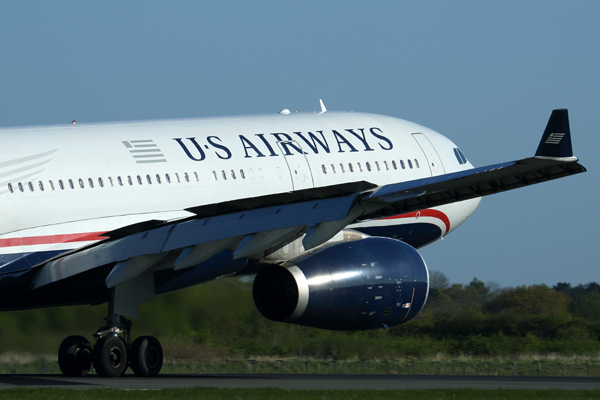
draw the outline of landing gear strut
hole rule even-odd
[[[137,376],[144,377],[152,377],[158,375],[162,367],[163,361],[163,351],[159,341],[151,336],[144,336],[137,338],[132,344],[130,334],[132,322],[113,312],[109,312],[106,326],[101,328],[93,335],[97,340],[93,348],[88,340],[81,336],[69,336],[61,344],[58,355],[59,367],[64,375],[73,377],[86,375],[93,364],[95,370],[98,375],[104,377],[118,377],[123,375],[129,365]],[[113,310],[110,303],[109,310]]]
[[[98,339],[93,349],[92,361],[95,370],[98,375],[104,377],[117,377],[124,374],[128,366],[128,351],[130,340],[131,321],[113,313],[109,313],[108,322],[107,326],[100,328],[93,336]],[[118,336],[122,332],[125,338]]]

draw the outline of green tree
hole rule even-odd
[[[569,293],[572,288],[570,283],[564,282],[560,282],[553,286],[553,289],[558,292],[563,292],[569,294]]]
[[[573,302],[572,309],[573,315],[579,317],[595,322],[600,322],[600,293],[595,291],[591,291],[578,299],[577,301]]]
[[[450,285],[450,280],[442,272],[434,270],[429,270],[429,279],[430,289],[435,289],[440,290],[447,289]]]
[[[482,299],[488,298],[487,297],[489,293],[489,289],[486,287],[485,283],[475,277],[474,277],[472,281],[467,285],[466,285],[465,289],[467,289],[471,288],[477,291]]]
[[[507,290],[500,294],[487,305],[486,309],[492,313],[509,314],[513,314],[520,316],[557,317],[570,319],[569,304],[571,300],[568,295],[563,292],[559,292],[545,285],[533,285],[531,286],[519,286],[515,288]]]

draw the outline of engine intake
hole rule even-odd
[[[393,239],[374,237],[352,242],[338,243],[323,247],[281,265],[270,265],[259,272],[254,281],[253,296],[256,307],[263,316],[271,320],[333,330],[364,330],[398,325],[414,318],[425,304],[428,294],[428,273],[426,265],[420,254],[410,245]]]

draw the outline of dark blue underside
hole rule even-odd
[[[425,223],[415,223],[409,224],[374,227],[356,228],[356,230],[372,236],[387,237],[399,240],[410,245],[415,248],[419,248],[429,244],[438,239],[442,236],[442,231],[437,225]]]
[[[24,255],[20,258],[0,267],[0,310],[11,310],[66,305],[89,304],[100,304],[108,301],[110,292],[104,283],[105,279],[112,270],[115,263],[93,269],[34,290],[29,289],[37,270],[29,267],[27,264],[43,257],[52,258],[55,254],[49,252]],[[243,269],[247,263],[246,259],[233,260],[233,256],[231,250],[225,250],[208,260],[193,268],[177,271],[170,269],[154,272],[156,295],[177,290],[213,280],[217,278],[231,275]]]
[[[0,255],[0,274],[12,273],[14,272],[27,270],[56,256],[65,252],[64,250],[62,251],[48,251],[32,253],[23,253]]]

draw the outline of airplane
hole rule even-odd
[[[98,376],[119,377],[130,367],[137,376],[155,377],[162,367],[163,353],[159,340],[147,335],[131,341],[131,318],[139,319],[138,306],[158,295],[229,276],[255,275],[252,298],[261,314],[271,320],[331,330],[385,329],[413,320],[427,301],[430,276],[425,262],[417,250],[451,233],[475,211],[482,197],[587,171],[573,155],[567,109],[553,110],[534,157],[475,168],[453,141],[423,126],[397,118],[364,113],[327,111],[322,101],[320,113],[292,113],[286,109],[270,115],[106,123],[85,123],[0,129],[0,241],[0,311],[59,306],[108,303],[107,323],[93,334],[95,345],[82,336],[68,336],[60,345],[57,360],[64,376],[85,376],[93,366]]]

